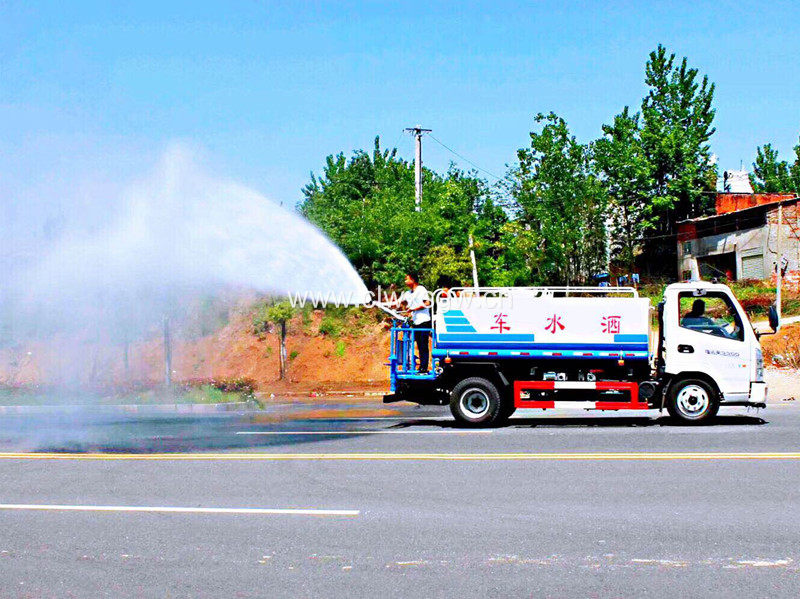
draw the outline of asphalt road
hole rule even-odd
[[[290,597],[317,596],[462,597],[549,596],[798,597],[800,583],[800,408],[788,403],[758,413],[726,415],[714,427],[678,427],[653,416],[523,413],[506,427],[477,432],[457,429],[443,410],[406,408],[391,419],[287,419],[259,414],[199,416],[93,414],[0,416],[0,543],[0,597]]]

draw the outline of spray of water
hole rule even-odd
[[[11,258],[9,251],[0,262],[0,335],[7,340],[47,339],[59,354],[75,353],[75,339],[80,338],[102,343],[130,342],[152,333],[165,314],[176,314],[191,297],[253,292],[281,295],[292,293],[335,293],[356,303],[368,300],[366,288],[343,254],[318,230],[292,210],[280,206],[247,186],[208,174],[187,147],[175,144],[164,153],[155,170],[90,211],[79,203],[69,207],[57,229],[42,237],[41,230],[48,225],[31,213],[22,221],[29,231],[19,227],[2,234],[9,249],[9,238],[38,240],[29,253]],[[85,368],[85,361],[76,358],[75,368]]]

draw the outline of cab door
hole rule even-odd
[[[668,358],[667,371],[674,374],[682,372],[704,372],[714,379],[723,395],[729,400],[741,395],[749,395],[750,377],[748,344],[741,316],[730,296],[723,292],[699,288],[678,292],[676,299],[678,309],[669,316],[678,321],[668,323],[669,337],[666,341]]]

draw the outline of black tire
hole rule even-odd
[[[707,423],[715,417],[719,409],[719,393],[712,385],[700,379],[683,379],[671,384],[667,400],[667,409],[671,417],[680,423],[696,425]]]
[[[507,396],[501,398],[501,412],[500,417],[498,422],[505,422],[515,413],[516,409],[514,402],[513,397]]]
[[[451,393],[450,408],[454,417],[459,423],[474,427],[489,426],[496,423],[502,419],[502,404],[498,388],[490,381],[481,377],[472,377],[460,381],[453,389]]]

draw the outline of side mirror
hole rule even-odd
[[[773,332],[777,332],[780,326],[778,314],[776,305],[772,304],[769,308],[769,312],[768,314],[770,327],[772,328]]]

